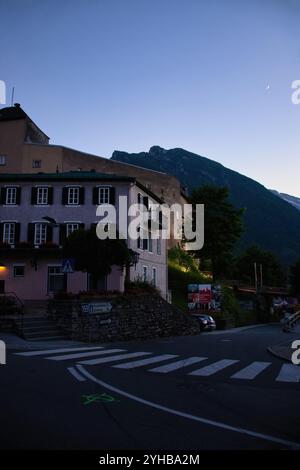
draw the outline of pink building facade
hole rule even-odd
[[[112,266],[112,272],[104,279],[95,283],[86,272],[68,272],[62,258],[62,246],[66,237],[79,228],[95,228],[100,219],[96,214],[97,207],[102,204],[112,204],[116,207],[118,229],[119,201],[120,196],[127,196],[127,210],[130,204],[143,202],[147,205],[161,202],[158,198],[132,177],[120,176],[90,172],[73,171],[73,172],[46,174],[0,174],[0,292],[14,292],[21,300],[45,300],[60,291],[75,293],[92,290],[124,291],[125,269],[117,266]],[[160,290],[162,297],[166,298],[168,289],[167,276],[167,241],[162,239],[156,240],[133,240],[128,238],[127,245],[135,254],[135,264],[132,264],[127,273],[131,281],[140,280],[153,284]]]

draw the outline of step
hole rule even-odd
[[[31,326],[23,325],[23,330],[32,330],[47,329],[51,329],[55,328],[56,329],[58,328],[56,324],[51,324],[53,323],[45,325],[44,324],[42,325]]]
[[[26,338],[27,340],[32,341],[43,341],[48,340],[46,341],[57,340],[68,340],[69,338],[65,336],[51,336],[49,337],[39,337],[32,339]]]
[[[46,322],[44,321],[49,322],[53,321],[53,320],[46,318],[41,317],[39,318],[34,319],[23,317],[24,318],[20,317],[16,319],[16,320],[20,322],[22,321],[28,323],[33,323],[33,324],[37,323]]]
[[[23,330],[23,334],[27,336],[35,336],[40,335],[38,336],[45,335],[52,335],[57,333],[58,334],[63,333],[60,329],[56,328],[51,328],[53,329],[47,329],[36,331],[31,331],[27,332]]]
[[[57,330],[53,330],[55,331],[43,332],[26,334],[25,332],[24,337],[27,338],[46,337],[57,336],[65,336],[65,333]]]
[[[50,336],[64,334],[64,333],[59,330],[54,330],[54,329],[52,330],[47,330],[36,332],[23,332],[23,336],[25,337],[29,337],[46,336]]]
[[[23,321],[25,322],[20,321],[16,321],[16,324],[19,326],[23,325],[24,327],[28,327],[28,328],[32,327],[32,328],[36,327],[45,326],[49,326],[56,325],[56,323],[55,322],[47,321],[31,322]]]

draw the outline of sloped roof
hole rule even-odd
[[[29,118],[28,116],[23,110],[20,106],[14,106],[10,107],[7,107],[0,109],[0,121],[6,121],[22,119]]]

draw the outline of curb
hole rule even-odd
[[[277,352],[272,348],[274,347],[269,347],[268,346],[267,351],[274,356],[287,362],[288,362],[292,363],[291,358],[289,358],[282,354]]]

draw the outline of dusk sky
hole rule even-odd
[[[85,0],[5,0],[0,0],[1,29],[0,80],[6,81],[8,105],[10,104],[12,87],[15,86],[15,99],[38,125],[50,136],[52,144],[60,144],[109,158],[114,150],[133,152],[147,151],[153,144],[167,148],[181,147],[217,161],[264,184],[268,187],[300,196],[300,105],[292,104],[292,82],[300,78],[300,0]]]

